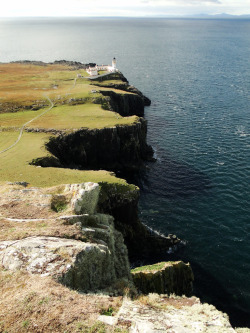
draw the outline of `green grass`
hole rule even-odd
[[[3,184],[7,181],[13,182],[18,181],[25,181],[29,183],[33,186],[44,187],[48,187],[63,184],[74,183],[78,183],[90,181],[95,182],[103,182],[123,184],[126,185],[126,181],[115,177],[112,173],[103,170],[97,171],[85,171],[59,168],[45,168],[29,165],[29,163],[32,159],[47,155],[47,153],[43,147],[44,143],[49,137],[49,136],[43,133],[24,133],[20,142],[14,147],[8,151],[0,155],[0,184]],[[10,142],[14,142],[16,138],[16,132],[0,132],[0,149],[6,146],[7,139]]]
[[[93,104],[97,102],[101,103],[103,96],[99,93],[91,93],[92,90],[111,90],[124,95],[124,91],[108,88],[95,86],[92,81],[82,78],[77,79],[75,84],[75,79],[79,73],[84,76],[88,74],[83,70],[73,70],[67,66],[59,65],[52,65],[40,66],[28,64],[0,64],[0,103],[2,103],[0,113],[0,152],[15,143],[19,135],[18,129],[27,122],[45,111],[45,107],[36,111],[24,110],[24,106],[30,106],[39,105],[42,100],[44,105],[49,104],[45,96],[50,97],[56,105],[47,113],[29,124],[29,128],[37,128],[56,129],[69,131],[81,128],[98,129],[106,127],[113,127],[119,125],[128,125],[138,122],[138,117],[134,116],[124,118],[113,112],[103,110],[100,104]],[[50,156],[43,146],[50,136],[44,133],[24,133],[18,144],[4,153],[0,154],[0,183],[19,181],[25,181],[34,186],[46,187],[63,184],[84,182],[88,181],[121,184],[126,185],[126,181],[115,177],[112,173],[103,170],[97,171],[84,171],[59,168],[45,168],[29,165],[32,160],[41,157]],[[72,99],[80,99],[86,104],[68,105]],[[9,112],[17,109],[18,112]],[[114,80],[114,84],[120,81]]]
[[[19,135],[19,131],[15,131],[3,132],[0,131],[0,151],[1,151],[11,146],[17,139]],[[0,160],[1,161],[2,160],[2,156],[0,154]],[[0,167],[1,170],[1,165],[2,163],[0,162]]]
[[[121,80],[104,80],[106,81],[98,82],[98,81],[96,82],[94,81],[96,85],[101,86],[107,86],[111,84],[117,84],[121,85],[119,84],[125,85],[126,83]]]
[[[131,270],[131,273],[145,272],[149,272],[153,271],[160,270],[165,267],[168,262],[160,262],[162,263],[158,263],[153,265],[148,265],[139,267],[135,267],[137,268]]]
[[[43,128],[66,129],[72,129],[87,128],[91,129],[108,127],[112,127],[118,125],[126,125],[134,123],[138,121],[138,117],[134,116],[128,117],[122,117],[118,114],[110,111],[103,110],[99,104],[94,104],[86,103],[88,104],[74,105],[75,106],[64,105],[55,107],[46,114],[30,123],[27,127],[36,128]]]
[[[39,115],[46,110],[44,109],[39,109],[41,110],[33,111],[27,111],[8,113],[4,113],[0,114],[0,129],[8,128],[12,128],[14,127],[19,128],[27,122],[32,119]]]

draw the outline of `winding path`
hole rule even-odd
[[[37,119],[49,111],[54,107],[54,104],[48,96],[45,96],[48,100],[50,104],[51,104],[49,108],[45,110],[45,111],[34,118],[25,123],[20,129],[19,135],[16,141],[10,146],[1,151],[0,150],[0,154],[5,152],[14,147],[20,140],[22,136],[24,129],[28,124]]]

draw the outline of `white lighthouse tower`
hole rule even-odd
[[[114,57],[112,61],[112,65],[113,71],[116,71],[116,58]]]

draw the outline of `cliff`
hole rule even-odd
[[[181,296],[183,295],[190,296],[192,295],[193,287],[193,282],[194,278],[192,270],[189,264],[186,264],[181,261],[177,262],[164,262],[153,265],[145,266],[136,268],[131,271],[132,273],[133,282],[140,292],[147,294],[151,293],[166,294],[173,294]]]
[[[210,305],[200,303],[199,299],[173,296],[152,294],[145,296],[137,296],[133,299],[114,297],[120,293],[135,292],[131,284],[127,252],[121,233],[115,230],[112,216],[96,213],[97,205],[106,192],[93,182],[83,184],[72,184],[47,189],[25,188],[26,184],[11,184],[1,188],[0,205],[0,222],[1,226],[0,255],[1,262],[0,273],[1,290],[0,325],[1,331],[16,332],[88,332],[88,330],[106,332],[118,331],[144,333],[149,331],[180,332],[235,332],[229,322],[228,317]],[[180,293],[190,286],[190,268],[180,263],[165,263],[168,273],[161,275],[170,292],[175,290]],[[131,186],[111,189],[131,201],[136,193]],[[101,294],[88,294],[97,291],[107,292],[113,296],[105,296]],[[83,292],[72,291],[57,282]],[[136,270],[145,271],[144,267]],[[154,284],[158,287],[162,282]],[[159,272],[164,272],[160,266]],[[112,314],[111,317],[103,314]],[[22,198],[17,202],[18,197]]]
[[[151,104],[151,100],[147,97],[139,90],[135,87],[129,84],[128,80],[127,80],[121,72],[115,72],[117,73],[112,73],[106,76],[99,77],[94,79],[94,85],[96,86],[108,88],[116,89],[128,92],[135,94],[140,97],[140,98],[143,102],[144,107],[145,106],[150,106]],[[144,113],[144,111],[141,112]]]
[[[136,94],[120,94],[113,91],[105,90],[101,90],[101,94],[106,97],[107,108],[118,113],[122,116],[124,117],[126,116],[135,115],[140,117],[144,116],[144,99],[140,96]],[[110,87],[119,89],[121,87],[118,85],[111,85]]]
[[[19,206],[18,218],[12,218],[11,209],[7,215],[2,209],[0,221],[2,233],[0,241],[0,260],[3,268],[12,271],[23,271],[44,276],[49,276],[72,288],[86,292],[110,289],[118,281],[122,279],[128,283],[131,279],[127,250],[121,233],[114,228],[113,217],[109,215],[96,213],[96,208],[99,198],[99,185],[91,183],[67,185],[60,188],[42,189],[34,188],[24,191],[21,186],[10,185],[4,189],[6,194],[2,194],[0,202],[11,203],[14,195],[22,194],[22,201]],[[21,217],[26,211],[27,203],[30,210],[37,213],[35,218]],[[21,222],[21,231],[10,233],[11,229],[16,229]],[[42,212],[38,209],[41,205],[45,206]],[[44,230],[38,230],[41,223]],[[51,207],[56,213],[50,214]],[[58,190],[62,193],[57,194]],[[115,286],[112,291],[115,292]],[[37,216],[38,211],[40,216]]]
[[[147,256],[153,253],[158,254],[162,253],[174,245],[178,244],[180,240],[170,235],[165,237],[147,228],[140,220],[138,216],[139,189],[135,186],[131,185],[127,186],[115,184],[110,184],[102,182],[101,185],[100,197],[98,203],[98,211],[104,213],[109,214],[113,216],[116,229],[122,233],[129,252],[129,257],[135,259],[143,256]]]
[[[153,152],[151,147],[147,145],[146,140],[147,126],[145,120],[141,118],[135,123],[127,126],[118,126],[92,130],[86,129],[78,130],[68,134],[64,133],[49,139],[45,146],[48,151],[58,159],[62,166],[70,168],[85,169],[91,169],[95,170],[102,169],[114,171],[127,170],[127,171],[138,170],[142,167],[144,161],[152,159]]]
[[[2,106],[6,106],[1,117],[0,145],[1,149],[0,224],[0,282],[1,286],[0,331],[17,332],[58,332],[119,331],[130,332],[163,331],[185,331],[187,325],[191,333],[209,327],[227,332],[233,332],[226,317],[215,310],[212,314],[203,307],[192,307],[191,311],[184,306],[193,306],[196,301],[184,298],[180,300],[163,295],[144,298],[138,296],[132,281],[128,258],[160,253],[179,242],[176,236],[163,237],[146,228],[138,218],[139,189],[103,170],[118,171],[137,171],[143,167],[144,161],[152,159],[153,152],[146,142],[147,125],[145,119],[128,116],[143,115],[143,107],[150,104],[150,100],[129,84],[120,72],[90,82],[88,78],[78,79],[78,74],[86,75],[83,63],[59,61],[53,64],[35,63],[1,64],[2,86]],[[191,286],[192,274],[187,265],[178,265],[155,274],[158,291],[183,293]],[[118,312],[112,328],[100,323],[99,314]],[[120,310],[121,299],[115,296],[126,294],[137,296],[134,301],[125,299]],[[6,82],[12,79],[18,93],[11,88],[6,94]],[[19,145],[7,150],[16,139],[17,130],[21,133]],[[196,312],[199,318],[193,320],[192,313]],[[50,107],[45,110],[40,109],[49,103]],[[112,296],[98,295],[100,291]],[[25,126],[28,132],[21,134]],[[145,280],[138,289],[146,285]],[[33,165],[27,164],[33,159]],[[14,114],[9,111],[20,111]]]

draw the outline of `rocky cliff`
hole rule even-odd
[[[109,215],[96,213],[96,207],[99,197],[99,185],[92,183],[66,185],[60,194],[49,194],[45,191],[34,188],[26,191],[20,189],[13,192],[22,194],[22,211],[26,211],[26,207],[32,195],[34,208],[37,204],[49,206],[39,218],[22,218],[16,219],[8,216],[0,217],[2,232],[2,237],[11,239],[0,241],[0,261],[4,269],[15,271],[19,270],[44,276],[50,276],[72,288],[87,292],[108,289],[121,279],[131,281],[127,250],[121,233],[114,228],[113,217]],[[11,223],[15,225],[22,224],[22,234],[18,233],[8,237]],[[67,215],[57,214],[50,217],[50,207],[57,211],[61,206],[64,202],[64,209],[61,208]],[[31,227],[31,223],[39,226],[41,222],[45,228],[44,236],[42,230],[38,233]],[[13,193],[6,192],[6,200],[11,200]],[[58,191],[55,189],[50,189],[49,193]],[[38,203],[35,197],[39,198]],[[75,232],[71,233],[74,228]]]
[[[134,283],[138,290],[145,294],[153,293],[164,294],[175,294],[181,296],[183,295],[190,296],[192,295],[193,287],[193,282],[194,278],[192,270],[189,264],[186,264],[181,261],[176,262],[164,262],[153,265],[145,266],[136,268],[132,270],[132,276]]]
[[[140,96],[136,94],[120,94],[113,91],[103,90],[102,89],[101,94],[106,97],[106,101],[108,105],[108,109],[114,111],[118,113],[123,117],[132,115],[136,115],[142,117],[144,114],[144,99]]]
[[[158,254],[168,250],[171,247],[179,243],[180,240],[172,235],[166,236],[166,237],[158,234],[152,230],[147,228],[140,220],[138,214],[139,188],[133,185],[126,186],[117,184],[110,184],[102,182],[101,185],[100,197],[98,203],[98,211],[104,213],[109,214],[113,216],[116,229],[122,233],[129,252],[129,257],[132,259],[138,259],[138,257],[147,256],[153,253]]]
[[[143,118],[139,118],[137,122],[130,125],[99,129],[90,130],[86,129],[77,130],[70,134],[64,133],[50,139],[46,144],[47,150],[59,160],[62,166],[70,168],[85,169],[91,169],[95,170],[102,169],[114,171],[119,171],[123,170],[130,171],[135,171],[140,169],[143,165],[143,161],[152,159],[153,151],[151,147],[146,143],[147,123]]]

